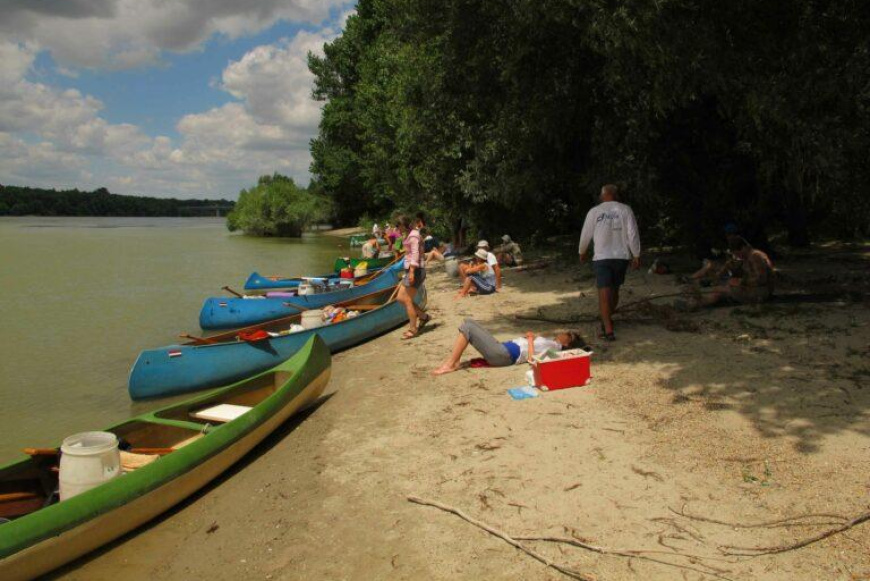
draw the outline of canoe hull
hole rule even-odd
[[[388,288],[397,284],[402,267],[400,262],[373,279],[369,283],[344,290],[327,293],[291,297],[250,299],[213,297],[206,299],[201,310],[199,319],[201,328],[205,330],[218,330],[238,328],[253,325],[296,314],[303,310],[318,308],[337,303],[352,300]]]
[[[4,541],[4,535],[20,544],[36,539],[25,547],[8,554],[0,553],[0,578],[13,581],[30,579],[46,573],[94,550],[147,522],[205,486],[248,452],[296,412],[316,400],[327,385],[330,375],[330,362],[328,348],[316,339],[299,354],[304,364],[296,369],[292,387],[282,389],[239,419],[218,428],[206,436],[149,465],[80,495],[4,525],[0,529],[0,552],[10,545]],[[35,517],[41,522],[24,522]]]
[[[249,291],[291,289],[297,288],[303,280],[302,278],[280,278],[264,276],[254,271],[245,282],[244,289]],[[345,264],[343,259],[337,259],[334,265],[336,268],[333,272],[318,276],[308,278],[322,278],[330,281],[339,279],[338,271],[345,266],[338,266]],[[369,261],[368,274],[379,270],[394,260],[390,258],[388,259],[377,259]],[[352,258],[352,262],[357,263],[362,260]]]
[[[135,400],[176,395],[228,384],[272,367],[296,353],[313,335],[319,336],[333,353],[350,347],[394,329],[407,321],[407,314],[403,305],[394,301],[382,307],[338,323],[256,342],[233,341],[208,345],[174,345],[141,352],[131,370],[128,385],[130,397]],[[426,289],[421,289],[414,301],[421,305],[426,305]]]
[[[372,259],[358,258],[350,258],[348,261],[343,258],[337,258],[333,266],[334,272],[339,272],[343,269],[348,267],[354,269],[361,263],[365,262],[369,271],[375,270],[386,267],[388,265],[394,260],[391,256],[386,258],[376,258]]]

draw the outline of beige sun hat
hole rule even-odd
[[[489,244],[488,241],[484,240],[480,240],[477,245],[477,248],[489,248]]]
[[[485,261],[488,257],[488,254],[486,250],[482,248],[479,248],[475,253],[475,257]]]

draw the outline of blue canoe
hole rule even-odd
[[[205,339],[214,343],[189,343],[142,351],[134,364],[129,377],[128,390],[133,400],[174,395],[228,384],[275,366],[293,355],[315,334],[320,336],[333,353],[348,348],[400,326],[408,320],[404,305],[390,299],[394,289],[390,288],[368,301],[381,305],[362,312],[357,317],[322,327],[256,341],[237,340],[238,330]],[[299,315],[246,328],[247,332],[262,330],[279,332],[299,320]],[[414,299],[421,307],[426,305],[426,293],[423,287]]]
[[[285,278],[273,276],[265,276],[255,272],[250,275],[246,281],[244,287],[245,290],[255,291],[289,289],[297,288],[306,278],[312,278],[323,279],[324,283],[331,284],[342,280],[337,271],[319,276],[310,277]],[[384,266],[375,266],[368,269],[368,276],[386,267]]]
[[[403,268],[400,260],[376,275],[370,282],[347,289],[310,295],[286,297],[229,298],[215,297],[206,299],[201,310],[199,320],[201,328],[205,330],[231,329],[253,325],[289,316],[298,313],[302,310],[317,308],[353,300],[363,296],[396,286]]]

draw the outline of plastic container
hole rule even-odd
[[[358,267],[354,270],[354,274],[353,272],[355,278],[363,277],[368,275],[368,269],[366,268],[362,268]]]
[[[534,385],[543,391],[562,389],[587,385],[591,379],[591,353],[580,349],[560,352],[557,357],[552,359],[537,356],[532,364],[532,369],[534,376]]]
[[[301,325],[306,329],[314,329],[323,326],[322,310],[310,310],[302,312],[301,319]]]
[[[62,444],[59,477],[60,501],[65,500],[92,489],[121,475],[120,455],[117,435],[107,432],[84,432],[67,437]]]
[[[343,268],[340,272],[340,278],[345,279],[352,279],[354,276],[354,271],[350,268]]]
[[[315,294],[315,290],[314,286],[307,282],[301,282],[297,288],[297,292],[299,296],[302,296]]]
[[[455,278],[459,276],[459,260],[455,257],[447,257],[444,262],[446,273],[451,277]]]

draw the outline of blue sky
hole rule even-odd
[[[14,12],[6,26],[0,24],[0,145],[0,183],[86,189],[104,186],[114,192],[183,197],[233,196],[263,173],[279,171],[306,185],[309,180],[307,143],[316,133],[320,105],[309,98],[312,78],[304,63],[307,51],[319,52],[339,31],[354,5],[340,2],[262,0],[236,5],[200,0],[169,6],[161,0],[96,0],[82,3],[83,14]]]

